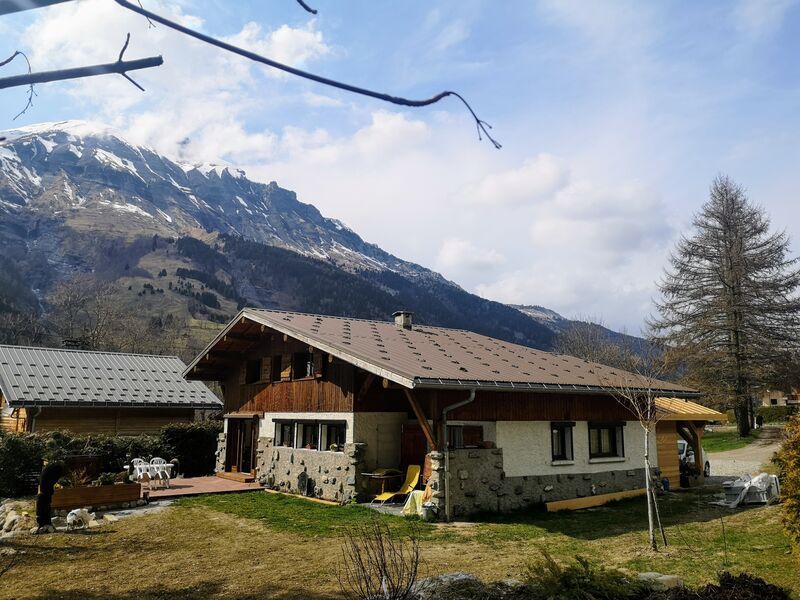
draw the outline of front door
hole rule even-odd
[[[253,418],[246,419],[230,418],[228,422],[228,429],[226,449],[226,472],[254,473],[255,465],[256,442],[258,438],[258,420]]]

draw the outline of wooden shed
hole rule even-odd
[[[186,366],[178,357],[11,346],[0,345],[0,429],[8,431],[37,431],[69,430],[78,433],[96,433],[130,435],[158,432],[164,425],[177,422],[189,422],[221,409],[223,404],[204,383],[187,381],[181,375]]]
[[[662,478],[668,479],[671,488],[676,488],[680,486],[680,463],[678,451],[678,440],[682,439],[686,441],[695,453],[695,464],[702,465],[705,461],[702,446],[702,438],[705,425],[711,421],[721,421],[726,419],[725,415],[717,411],[688,400],[677,398],[658,397],[656,401],[659,418],[656,428],[658,462]],[[700,477],[702,481],[702,471]]]

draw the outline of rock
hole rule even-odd
[[[103,520],[107,523],[114,523],[119,521],[119,517],[113,514],[108,514],[104,515]]]
[[[57,529],[52,525],[47,525],[39,527],[33,527],[30,532],[31,534],[36,535],[55,533]]]
[[[95,519],[93,519],[89,521],[87,528],[92,529],[101,527],[102,523]]]
[[[414,588],[414,599],[419,600],[462,600],[467,599],[500,600],[525,597],[522,593],[525,587],[522,583],[514,580],[506,580],[486,584],[473,575],[461,572],[428,578],[420,581]]]
[[[11,510],[11,511],[7,513],[2,530],[6,533],[12,531],[16,526],[20,516],[15,510]]]
[[[638,579],[642,581],[651,582],[657,579],[663,575],[657,572],[643,572],[638,574]]]
[[[672,575],[662,575],[656,579],[652,582],[656,590],[665,590],[675,588],[682,588],[684,585],[683,581],[679,577]]]
[[[0,547],[0,556],[12,556],[18,553],[14,548],[8,547]]]

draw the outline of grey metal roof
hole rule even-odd
[[[698,396],[698,391],[668,381],[648,380],[635,374],[571,356],[537,350],[468,331],[416,324],[410,329],[398,328],[393,322],[369,320],[260,309],[245,308],[190,365],[186,372],[187,377],[202,379],[205,363],[213,363],[215,349],[234,327],[246,327],[247,322],[260,324],[305,342],[374,374],[409,388],[472,388],[499,391],[591,393],[606,393],[616,387],[637,388],[643,384],[665,396]]]
[[[186,365],[176,357],[13,346],[0,345],[0,389],[10,407],[56,406],[141,407],[219,408],[223,403],[201,382],[184,380],[182,374]]]

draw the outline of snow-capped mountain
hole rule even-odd
[[[298,201],[295,193],[279,187],[275,182],[264,184],[252,181],[238,168],[216,164],[186,164],[168,159],[150,148],[129,143],[119,134],[102,125],[79,121],[35,125],[0,133],[6,140],[0,143],[0,212],[55,213],[68,220],[83,218],[81,212],[88,212],[95,221],[116,220],[121,217],[137,221],[147,230],[160,231],[165,235],[179,236],[202,230],[236,235],[326,261],[348,270],[388,270],[408,275],[441,278],[438,274],[398,258],[365,241],[337,220],[323,217],[315,207]]]

